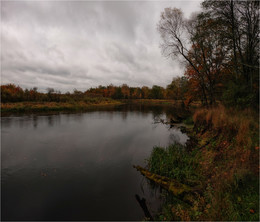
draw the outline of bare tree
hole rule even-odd
[[[166,8],[161,14],[161,18],[158,25],[158,30],[163,41],[161,45],[163,55],[167,57],[176,58],[182,57],[186,63],[187,67],[191,67],[195,72],[198,83],[203,97],[202,101],[208,106],[208,98],[211,105],[215,102],[215,92],[216,78],[220,73],[221,65],[225,59],[225,55],[224,51],[226,50],[222,42],[215,41],[215,35],[218,31],[218,27],[205,13],[194,14],[192,19],[188,20],[184,18],[181,10],[174,8]]]
[[[173,58],[180,58],[180,56],[185,59],[186,62],[196,71],[198,75],[201,80],[201,89],[203,93],[204,100],[207,106],[207,99],[204,80],[203,76],[197,68],[191,59],[189,53],[189,34],[190,27],[193,23],[188,23],[188,21],[184,18],[183,13],[180,9],[174,8],[165,8],[163,13],[161,13],[161,17],[157,27],[163,41],[161,45],[162,53],[164,56]]]

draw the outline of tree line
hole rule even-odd
[[[229,105],[248,106],[257,106],[259,99],[259,1],[236,1],[232,0],[226,1],[220,1],[206,0],[202,2],[202,12],[192,15],[191,19],[186,19],[180,9],[174,8],[167,8],[161,13],[161,17],[158,26],[158,30],[161,36],[162,42],[161,46],[163,55],[174,59],[178,58],[185,64],[186,68],[185,75],[188,80],[188,93],[185,95],[191,100],[198,98],[205,105],[210,105],[215,104],[218,99]]]
[[[131,87],[126,84],[119,86],[115,86],[111,84],[107,86],[99,86],[95,88],[91,88],[83,92],[76,89],[71,93],[71,92],[62,93],[52,88],[47,88],[46,93],[38,92],[38,89],[36,87],[29,89],[24,90],[20,87],[12,84],[1,85],[1,102],[5,103],[8,102],[22,102],[26,101],[39,102],[74,102],[83,101],[89,98],[100,98],[125,99],[169,99],[180,100],[184,102],[185,94],[187,91],[188,81],[186,77],[175,77],[169,85],[165,88],[154,84],[151,88],[146,86],[140,87]]]

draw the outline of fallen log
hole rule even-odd
[[[174,179],[171,179],[167,177],[152,173],[146,169],[140,166],[137,166],[133,165],[133,167],[137,169],[140,173],[150,180],[154,182],[158,185],[174,194],[175,196],[179,196],[185,193],[195,192],[199,191],[198,187],[191,187],[185,184],[183,184]]]

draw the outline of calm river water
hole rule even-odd
[[[121,106],[119,107],[81,113],[37,114],[30,114],[19,116],[9,116],[1,118],[1,208],[2,220],[110,220],[142,220],[145,216],[135,197],[136,193],[147,200],[147,205],[151,212],[155,211],[160,202],[159,195],[149,187],[146,181],[131,165],[146,165],[145,159],[149,157],[153,147],[157,145],[165,146],[176,141],[184,144],[188,138],[177,129],[162,124],[154,123],[154,119],[158,117],[165,118],[165,111],[163,107]]]

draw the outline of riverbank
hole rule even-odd
[[[156,216],[156,220],[232,220],[259,220],[259,133],[258,114],[250,110],[240,111],[227,109],[222,106],[216,108],[206,109],[198,109],[193,116],[193,129],[188,133],[197,141],[186,147],[176,144],[165,148],[161,147],[155,147],[148,161],[148,168],[150,172],[176,180],[191,187],[200,187],[199,191],[191,193],[185,193],[179,196],[174,195],[164,190],[165,202],[161,210]]]
[[[170,106],[181,107],[182,102],[177,100],[171,100],[149,99],[144,99],[122,100],[115,100],[108,98],[98,97],[100,98],[88,98],[83,101],[61,102],[21,102],[5,103],[1,103],[1,112],[4,113],[30,112],[53,111],[82,111],[99,106],[117,105],[126,104],[132,104],[137,105],[135,104],[148,105],[163,105]],[[200,103],[194,103],[190,106],[197,107]]]
[[[20,112],[24,112],[31,111],[29,112],[53,111],[73,111],[88,110],[89,108],[93,108],[98,106],[118,105],[123,104],[121,101],[105,98],[101,100],[99,99],[93,99],[86,102],[82,101],[78,102],[70,102],[72,103],[66,102],[67,103],[61,102],[27,102],[5,103],[1,103],[1,111],[2,113],[15,112],[13,113]]]
[[[168,105],[181,106],[185,106],[184,102],[182,100],[178,100],[160,99],[133,99],[131,100],[123,100],[123,101],[135,104],[140,104],[147,105],[151,104],[156,105]],[[201,106],[201,102],[199,101],[194,101],[190,103],[189,107],[191,107],[192,108]]]

